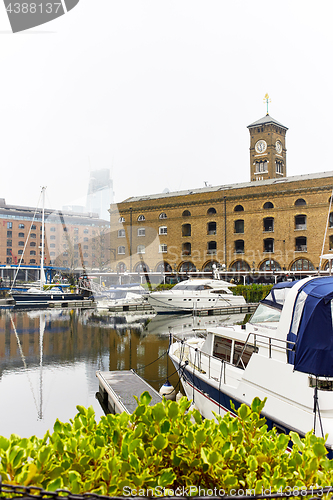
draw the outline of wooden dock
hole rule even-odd
[[[240,306],[234,306],[208,309],[198,309],[200,310],[193,309],[193,315],[198,316],[208,316],[228,314],[249,314],[254,312],[258,306],[258,303],[247,303]]]
[[[110,413],[121,413],[125,411],[130,414],[134,412],[137,406],[137,403],[134,397],[135,394],[139,399],[143,392],[148,391],[152,398],[150,405],[154,405],[157,403],[162,401],[162,398],[158,392],[154,389],[133,370],[120,370],[118,371],[97,371],[96,375],[99,381],[99,394],[102,406]]]

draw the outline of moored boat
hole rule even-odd
[[[186,312],[196,310],[219,308],[226,308],[244,305],[247,304],[243,296],[234,296],[230,288],[236,285],[223,280],[215,279],[202,279],[188,279],[177,284],[170,290],[151,292],[148,297],[148,301],[157,313],[167,313]]]
[[[328,435],[327,448],[333,457],[333,277],[319,277],[281,283],[274,286],[268,296],[260,302],[256,311],[247,324],[194,330],[192,338],[185,341],[174,338],[170,345],[169,354],[180,375],[187,397],[191,399],[204,417],[212,418],[214,414],[223,414],[244,403],[250,405],[254,398],[267,399],[262,413],[270,427],[274,426],[281,432],[297,431],[301,436],[314,429],[315,435]]]

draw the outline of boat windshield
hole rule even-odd
[[[202,285],[197,285],[180,283],[178,284],[177,284],[171,289],[174,290],[196,290],[213,289],[210,286],[201,284]]]
[[[280,310],[274,308],[264,304],[260,303],[257,308],[250,320],[249,323],[253,324],[266,323],[278,323],[280,318],[281,312]]]

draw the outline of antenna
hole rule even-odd
[[[266,104],[267,108],[266,109],[266,115],[269,115],[268,109],[268,105],[271,101],[271,98],[270,100],[269,96],[267,92],[264,97],[264,100],[263,100]]]

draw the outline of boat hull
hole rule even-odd
[[[15,306],[48,306],[49,304],[58,303],[78,302],[80,301],[89,300],[89,298],[83,294],[69,293],[28,293],[13,293],[12,296],[15,301]]]

